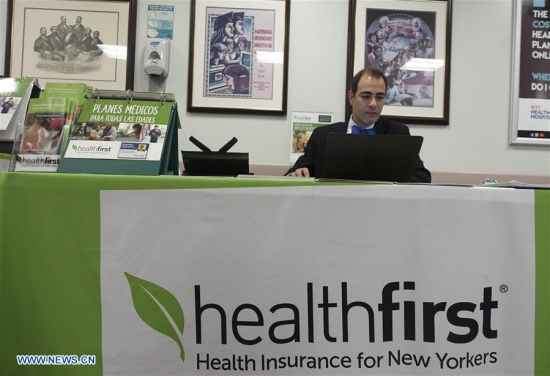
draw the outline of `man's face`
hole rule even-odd
[[[244,30],[243,21],[241,20],[239,20],[234,23],[234,28],[237,33],[237,34],[242,35],[244,34]]]
[[[99,36],[99,32],[98,31],[94,31],[93,36],[96,40]]]
[[[42,36],[46,36],[47,32],[46,28],[44,27],[40,29],[40,33]]]
[[[52,34],[56,34],[57,32],[57,26],[56,28],[55,26],[51,28],[51,32]]]
[[[76,18],[76,24],[80,24],[82,20],[82,19],[80,16]]]
[[[224,30],[226,36],[232,38],[234,35],[234,28],[233,23],[226,23]]]
[[[376,122],[379,118],[384,105],[386,94],[386,88],[382,78],[377,78],[364,74],[359,82],[355,96],[351,90],[348,93],[349,102],[352,106],[352,117],[356,124],[362,127],[366,127]]]
[[[66,22],[66,17],[61,17],[61,23],[65,24]]]
[[[227,75],[226,78],[227,85],[232,92],[236,91],[235,90],[235,81],[233,76],[231,76]]]
[[[373,55],[377,58],[382,55],[382,49],[380,48],[374,48],[373,51]]]

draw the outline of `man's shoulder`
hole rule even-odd
[[[336,123],[329,124],[319,127],[315,128],[314,132],[320,133],[341,132],[345,132],[347,129],[347,123],[343,122],[338,122]]]
[[[381,117],[378,121],[377,124],[384,127],[389,131],[395,130],[396,131],[401,131],[408,130],[408,126],[400,122],[393,120]]]

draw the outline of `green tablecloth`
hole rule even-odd
[[[12,173],[0,173],[0,375],[102,375],[101,355],[102,351],[101,322],[100,271],[100,190],[198,189],[209,188],[286,186],[318,184],[312,181],[284,179],[169,177]],[[550,375],[550,277],[547,273],[537,272],[536,311],[536,349],[535,375]],[[537,254],[537,271],[550,270],[550,190],[536,192],[536,234]],[[18,366],[16,360],[17,354],[97,354],[97,366],[83,367],[57,366]]]

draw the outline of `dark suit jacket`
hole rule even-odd
[[[302,156],[298,159],[293,167],[287,171],[287,174],[291,173],[300,168],[306,167],[310,170],[310,175],[315,177],[321,173],[323,166],[323,162],[326,138],[328,134],[333,132],[340,133],[347,133],[348,122],[340,122],[316,128],[312,133]],[[380,118],[374,125],[377,134],[411,135],[406,125],[391,120]],[[427,183],[431,182],[431,174],[424,166],[422,160],[418,158],[412,180],[414,182],[422,182]]]

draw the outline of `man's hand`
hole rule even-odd
[[[294,171],[290,176],[303,177],[310,177],[309,169],[306,166],[305,168],[301,168]]]

